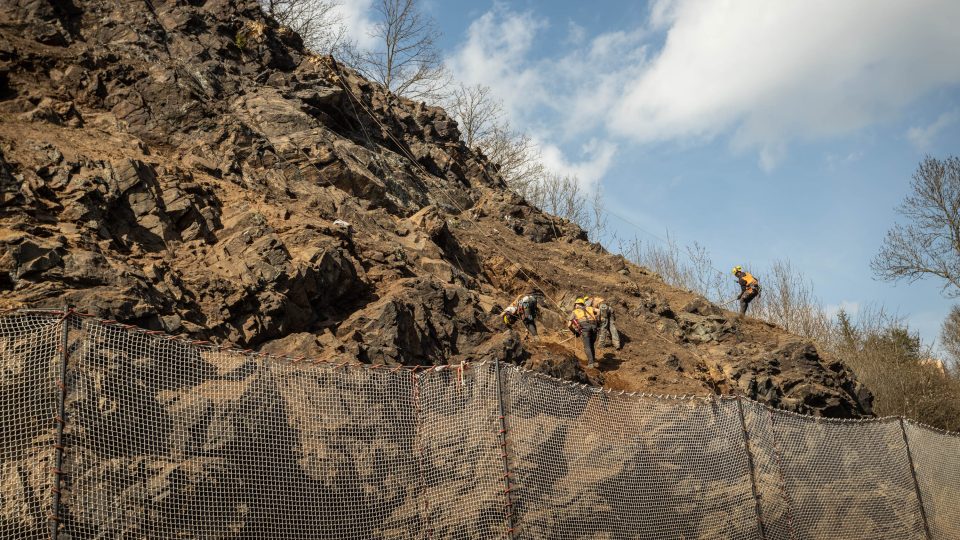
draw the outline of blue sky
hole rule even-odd
[[[759,272],[777,258],[787,258],[812,281],[817,294],[827,307],[881,305],[901,315],[930,343],[953,302],[942,295],[937,281],[892,284],[876,281],[868,267],[888,228],[898,220],[894,209],[909,189],[909,179],[924,154],[940,158],[960,154],[960,34],[954,27],[960,16],[960,1],[884,0],[702,2],[697,0],[456,2],[429,0],[422,3],[444,34],[440,44],[448,66],[460,82],[488,85],[503,104],[512,124],[529,132],[540,145],[547,165],[560,172],[576,174],[588,186],[600,185],[610,210],[662,237],[667,231],[683,245],[697,241],[708,248],[717,267],[752,264]],[[352,35],[361,36],[370,23],[369,0],[344,2]],[[656,240],[613,217],[609,223],[620,237]]]

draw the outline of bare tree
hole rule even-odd
[[[492,96],[489,87],[480,84],[469,86],[460,83],[451,93],[447,100],[446,108],[449,114],[458,122],[464,142],[469,148],[476,148],[493,137],[500,124],[503,113],[502,104]]]
[[[338,12],[339,2],[332,0],[260,0],[261,8],[282,26],[287,27],[302,38],[306,47],[317,53],[340,55],[349,44],[346,39],[346,26]]]
[[[445,98],[447,111],[458,122],[464,143],[469,147],[480,151],[497,166],[502,177],[509,187],[535,204],[543,201],[547,172],[541,161],[541,156],[538,148],[529,136],[522,132],[514,131],[503,117],[503,104],[493,96],[489,87],[482,85],[467,86],[461,83]]]
[[[608,228],[608,221],[605,203],[601,186],[598,184],[592,191],[589,201],[590,224],[588,230],[589,237],[595,242],[602,242]]]
[[[911,181],[912,192],[905,199],[897,210],[911,222],[905,225],[896,225],[888,231],[883,247],[871,264],[872,269],[880,278],[890,281],[904,279],[913,282],[927,276],[934,276],[944,281],[943,289],[946,295],[952,297],[960,296],[960,158],[950,156],[944,162],[928,156],[920,164]]]
[[[533,184],[534,189],[530,189],[528,201],[544,211],[583,226],[586,224],[588,215],[586,206],[587,198],[579,181],[576,176],[562,175],[555,173],[548,173],[537,183]]]
[[[461,84],[447,97],[447,108],[452,117],[457,120],[465,144],[469,147],[480,151],[498,167],[500,174],[508,186],[532,202],[542,201],[543,185],[547,172],[541,161],[541,155],[538,147],[526,133],[513,130],[508,122],[504,120],[502,104],[491,95],[490,88],[482,85],[468,86]]]
[[[503,113],[502,104],[491,95],[489,87],[480,85],[468,86],[462,84],[453,90],[447,100],[447,108],[453,118],[458,121],[465,144],[481,151],[496,165],[506,184],[533,205],[549,213],[576,223],[596,238],[606,230],[606,215],[603,211],[602,195],[599,189],[589,192],[584,189],[577,178],[547,171],[540,158],[539,150],[527,134],[512,131],[507,122],[502,120]]]
[[[602,236],[607,226],[602,194],[599,188],[591,191],[586,190],[575,176],[567,176],[547,171],[540,158],[539,150],[526,133],[514,132],[506,121],[502,120],[503,110],[501,103],[492,96],[489,87],[480,85],[468,86],[461,84],[448,95],[446,106],[452,117],[458,121],[464,142],[467,146],[480,150],[495,164],[507,185],[533,205],[549,213],[578,224],[596,239]]]
[[[442,93],[449,83],[449,79],[436,46],[440,33],[435,27],[432,19],[419,11],[414,0],[378,0],[375,6],[378,20],[371,35],[378,40],[379,44],[376,50],[358,52],[351,62],[366,77],[382,84],[394,93],[413,99],[436,101],[442,97]]]
[[[546,173],[545,167],[542,163],[539,149],[528,135],[513,131],[507,122],[502,122],[494,125],[489,136],[478,142],[479,149],[494,163],[498,165],[500,174],[509,186],[529,200],[534,200],[530,197],[538,188],[536,184],[542,180]]]

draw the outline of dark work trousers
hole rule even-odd
[[[594,347],[597,339],[598,331],[596,323],[592,322],[581,322],[581,336],[583,343],[584,349],[588,362],[588,367],[593,367],[595,364],[595,351]]]
[[[740,317],[742,318],[745,314],[747,310],[749,303],[760,294],[757,289],[749,289],[746,291],[744,291],[740,300]]]
[[[621,346],[621,342],[619,333],[616,327],[613,310],[606,304],[601,304],[599,308],[601,316],[598,343],[601,347],[609,346],[611,341],[614,348],[619,350]]]
[[[523,305],[524,314],[523,317],[523,323],[528,331],[532,336],[537,337],[537,329],[535,323],[535,319],[537,312],[537,306],[535,302],[531,302]]]
[[[524,318],[523,322],[527,330],[533,337],[538,337],[537,330],[533,317],[529,318]]]

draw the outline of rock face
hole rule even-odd
[[[507,189],[493,164],[461,143],[458,127],[442,109],[395,96],[332,60],[305,52],[299,37],[265,18],[253,0],[220,0],[135,2],[18,0],[0,4],[0,307],[74,305],[83,311],[153,329],[290,354],[382,364],[439,364],[500,358],[557,376],[621,389],[676,394],[735,391],[793,411],[833,416],[870,414],[870,395],[842,365],[823,358],[811,344],[755,320],[740,321],[695,295],[667,287],[659,278],[588,242],[581,228],[539,211]],[[579,341],[565,339],[561,324],[572,298],[585,292],[609,297],[626,343],[621,351],[600,350],[600,370],[583,368]],[[539,341],[503,325],[496,313],[516,296],[533,288],[545,294]]]

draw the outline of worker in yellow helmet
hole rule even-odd
[[[575,305],[567,324],[568,328],[577,336],[582,338],[584,349],[588,362],[588,367],[596,367],[594,346],[597,339],[600,315],[599,309],[586,305],[587,298],[581,296],[575,300]]]
[[[733,268],[732,273],[736,277],[741,288],[741,292],[738,298],[740,302],[740,306],[739,317],[742,318],[746,313],[749,303],[760,294],[760,285],[757,279],[749,273],[744,271],[742,266],[738,265]]]
[[[612,345],[618,351],[621,347],[621,341],[619,333],[615,323],[614,311],[607,300],[602,297],[594,296],[584,298],[586,299],[585,306],[592,307],[599,309],[599,329],[598,346],[605,347]]]

